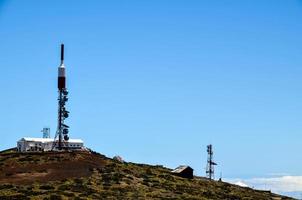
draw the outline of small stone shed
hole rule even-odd
[[[181,165],[179,166],[172,171],[172,173],[176,175],[181,177],[186,178],[192,179],[193,177],[193,169],[189,166],[183,165]]]

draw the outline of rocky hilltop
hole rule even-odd
[[[268,191],[260,191],[249,188],[240,187],[229,183],[214,181],[210,181],[204,178],[196,177],[189,179],[179,177],[172,174],[170,169],[159,166],[155,166],[125,162],[120,162],[106,157],[98,153],[90,151],[84,152],[55,152],[33,153],[18,153],[12,150],[0,152],[0,199],[18,200],[35,199],[40,200],[79,199],[183,199],[197,199],[206,200],[210,199],[225,200],[234,200],[238,199],[253,200],[269,200],[292,199],[274,194]]]

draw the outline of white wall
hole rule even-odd
[[[31,151],[29,152],[38,151],[51,151],[53,146],[53,142],[44,142],[46,143],[31,141],[21,141],[23,140],[19,141],[18,140],[17,145],[18,151],[23,152],[24,152]],[[83,147],[84,146],[83,143],[67,143],[66,146],[72,149],[78,149]],[[54,147],[57,148],[57,145]]]

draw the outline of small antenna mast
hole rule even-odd
[[[63,64],[64,60],[64,44],[61,44],[61,64]]]

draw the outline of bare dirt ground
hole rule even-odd
[[[68,153],[48,152],[50,153],[45,153],[19,154],[21,153],[12,154],[8,157],[0,154],[0,184],[8,183],[15,184],[30,184],[35,182],[44,183],[50,181],[58,181],[70,178],[77,178],[90,176],[94,168],[101,168],[105,165],[106,161],[100,157],[94,157],[88,152],[72,152]],[[4,161],[5,158],[5,164],[1,161]]]

